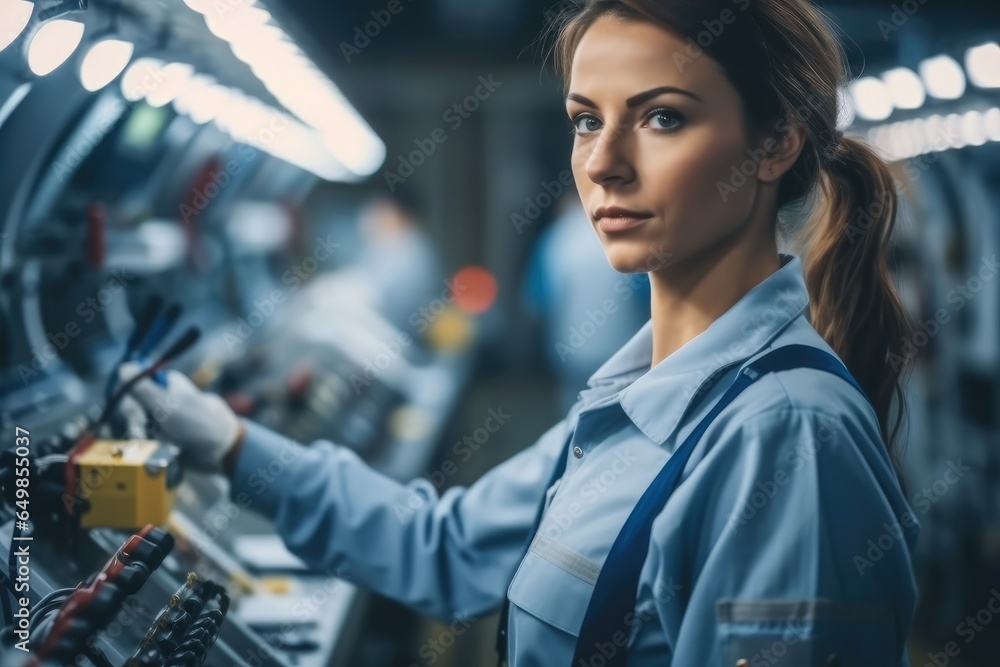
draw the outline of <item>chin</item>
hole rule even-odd
[[[613,269],[620,273],[626,274],[639,273],[647,273],[656,259],[649,254],[647,244],[641,243],[627,244],[633,247],[622,247],[625,245],[613,241],[605,246],[605,252],[608,262]]]
[[[651,243],[645,239],[610,239],[604,238],[602,242],[609,265],[618,272],[624,274],[647,273],[658,268],[662,268],[669,260],[671,253],[662,246]]]

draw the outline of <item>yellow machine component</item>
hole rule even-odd
[[[90,507],[81,514],[81,526],[87,528],[103,527],[129,529],[142,527],[149,523],[160,526],[165,524],[174,504],[174,490],[181,478],[177,449],[153,440],[97,440],[75,458],[77,469],[77,496],[88,502]]]

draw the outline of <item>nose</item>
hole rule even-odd
[[[627,184],[635,179],[635,171],[632,153],[633,149],[633,136],[623,124],[613,125],[609,123],[602,130],[599,137],[586,149],[587,153],[580,157],[586,161],[585,168],[587,176],[595,183],[601,185],[616,185]]]

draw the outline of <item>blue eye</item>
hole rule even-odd
[[[668,132],[677,130],[683,122],[683,116],[672,109],[658,108],[649,113],[647,117],[651,123],[655,121],[660,121],[661,126],[651,125],[652,129]]]
[[[572,118],[573,131],[579,135],[586,135],[598,131],[601,125],[600,121],[595,117],[589,114],[582,114],[573,119]]]

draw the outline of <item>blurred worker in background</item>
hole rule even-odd
[[[367,202],[359,212],[358,229],[363,243],[357,266],[375,291],[375,307],[383,317],[400,329],[412,334],[411,316],[441,293],[444,278],[439,259],[429,239],[420,226],[416,206],[403,198],[379,195]]]
[[[544,320],[546,356],[560,383],[561,410],[566,410],[575,402],[578,393],[586,387],[588,378],[624,344],[650,317],[649,278],[644,274],[622,274],[613,269],[606,260],[604,251],[582,206],[577,191],[571,188],[559,200],[557,218],[540,235],[530,260],[525,290],[528,307]]]

